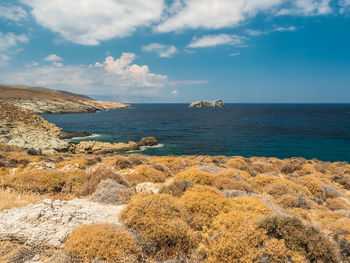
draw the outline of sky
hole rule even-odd
[[[350,0],[137,0],[0,0],[0,83],[39,86],[89,95],[96,98],[128,102],[189,102],[197,100],[223,99],[226,103],[350,103]]]

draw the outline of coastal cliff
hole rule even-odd
[[[63,151],[69,147],[68,142],[60,139],[59,136],[62,130],[50,122],[28,110],[12,105],[4,103],[0,103],[0,142],[10,145],[18,146],[24,148],[33,148],[39,150],[50,152]]]
[[[40,87],[34,87],[11,85],[0,85],[0,102],[7,103],[33,111],[35,113],[83,113],[94,112],[112,109],[123,108],[129,108],[131,105],[115,102],[98,101],[85,96],[63,91],[58,91]]]
[[[203,101],[198,101],[191,103],[189,107],[192,108],[212,108],[221,107],[225,107],[225,105],[222,101],[222,100],[209,101],[201,100]]]

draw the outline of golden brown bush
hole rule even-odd
[[[115,167],[120,170],[123,169],[131,168],[132,166],[132,162],[127,158],[123,156],[119,156],[117,157],[116,158],[115,163]]]
[[[346,210],[350,211],[350,206],[346,201],[341,198],[333,198],[331,199],[327,199],[326,202],[328,208],[334,211],[335,210]]]
[[[120,262],[135,262],[140,253],[140,249],[136,245],[134,240],[131,234],[112,224],[93,224],[76,228],[69,236],[64,244],[64,248],[75,258],[84,262],[89,263],[95,259],[105,261],[109,263]]]
[[[226,161],[225,165],[231,168],[242,169],[244,169],[245,168],[247,164],[245,160],[243,158],[239,157],[235,157],[235,158],[230,159]]]
[[[194,186],[194,183],[190,181],[181,180],[181,181],[176,180],[171,183],[167,185],[163,185],[160,189],[160,193],[168,194],[172,195],[176,197],[181,197],[187,189]]]
[[[303,224],[301,220],[295,217],[281,216],[271,216],[263,219],[259,224],[260,228],[266,230],[269,236],[278,239],[283,239],[287,247],[288,248],[299,253],[307,258],[311,262],[330,263],[334,262],[334,263],[338,262],[337,254],[334,246],[321,232],[314,227]]]
[[[217,188],[219,190],[239,190],[249,192],[253,192],[253,188],[247,182],[235,180],[234,179],[222,176],[217,176],[214,181],[212,185],[213,186]]]
[[[310,192],[306,188],[291,181],[283,178],[275,180],[275,181],[272,185],[267,187],[267,193],[271,195],[275,198],[277,199],[286,194],[297,196],[303,196],[310,195]]]
[[[206,263],[214,263],[218,262],[229,263],[242,263],[259,262],[264,258],[268,260],[267,262],[287,262],[289,258],[294,262],[305,262],[302,256],[297,253],[292,251],[287,248],[283,240],[278,240],[274,238],[270,239],[262,229],[255,229],[254,225],[248,220],[243,213],[236,211],[232,211],[232,212],[220,214],[213,220],[204,251],[207,255]]]
[[[320,179],[315,176],[311,175],[306,175],[299,177],[298,181],[299,183],[299,184],[303,185],[308,188],[308,189],[315,197],[320,199],[322,200],[326,200],[327,197],[326,192],[323,187],[323,183],[324,184]]]
[[[156,164],[158,163],[163,164],[168,167],[171,171],[175,173],[175,174],[185,169],[188,165],[188,164],[184,158],[182,157],[160,156],[162,157],[154,157],[150,162],[150,164]]]
[[[0,180],[6,176],[10,175],[9,174],[9,169],[6,167],[0,167]]]
[[[139,165],[133,168],[135,170],[133,173],[129,174],[125,174],[126,179],[129,181],[132,186],[134,186],[140,183],[146,182],[159,183],[164,182],[166,179],[166,175],[162,172],[150,166],[146,165]]]
[[[187,190],[184,194],[180,199],[183,204],[189,210],[191,214],[190,219],[190,223],[193,228],[197,230],[201,230],[205,226],[209,226],[213,218],[217,216],[218,214],[223,212],[227,212],[231,209],[231,205],[230,200],[223,195],[219,193],[216,189],[212,187],[199,185],[195,185],[195,186]]]
[[[58,193],[63,191],[67,193],[71,193],[77,191],[80,186],[84,183],[86,177],[84,173],[79,170],[59,171],[37,170],[27,170],[23,171],[19,171],[12,176],[5,178],[3,185],[14,189],[20,191],[31,191],[41,193]]]
[[[85,179],[84,184],[82,184],[78,192],[79,195],[86,196],[91,194],[95,192],[99,183],[104,180],[110,179],[120,184],[124,185],[128,188],[130,186],[127,180],[120,174],[114,171],[113,169],[105,167],[100,167],[95,170],[87,174]]]
[[[231,200],[231,210],[243,213],[246,218],[250,218],[248,219],[253,222],[260,220],[263,216],[267,215],[271,215],[273,213],[271,209],[263,201],[256,197],[252,196],[239,196],[232,199]]]
[[[206,172],[198,169],[200,167],[196,166],[193,166],[184,171],[179,173],[175,176],[175,180],[185,180],[190,181],[194,183],[205,185],[212,185],[214,182],[217,175]]]
[[[56,164],[56,165],[58,168],[62,168],[66,166],[70,166],[74,168],[77,168],[82,169],[86,168],[89,162],[88,163],[88,159],[84,158],[73,158],[75,159],[63,161]]]
[[[281,207],[286,208],[291,208],[300,207],[300,202],[299,197],[294,195],[289,194],[285,194],[281,196],[277,199],[277,202]]]
[[[138,195],[132,198],[126,207],[121,213],[119,219],[127,225],[139,231],[144,239],[150,239],[154,241],[156,246],[155,250],[166,257],[175,255],[181,253],[186,253],[197,245],[198,239],[196,234],[185,221],[187,217],[187,212],[185,208],[177,199],[170,195],[164,194],[155,194],[153,195]]]
[[[31,259],[35,255],[32,249],[29,247],[10,241],[0,241],[0,262],[3,263],[10,263],[25,262]]]

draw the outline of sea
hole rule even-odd
[[[54,123],[66,131],[82,131],[91,132],[93,136],[75,139],[76,141],[83,140],[93,140],[107,142],[119,142],[138,141],[143,137],[154,136],[160,141],[158,146],[143,149],[142,154],[153,155],[218,155],[251,157],[256,156],[284,158],[297,157],[303,157],[309,159],[315,158],[325,161],[345,161],[350,162],[350,104],[226,104],[226,108],[189,108],[187,104],[133,104],[133,108],[112,110],[94,113],[76,114],[42,114],[44,118]]]

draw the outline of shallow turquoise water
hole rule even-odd
[[[215,155],[225,155],[260,156],[284,158],[296,156],[308,158],[316,158],[327,161],[350,161],[350,104],[228,104],[225,108],[209,109],[190,109],[187,104],[135,104],[133,109],[121,109],[88,114],[66,114],[52,115],[46,114],[42,116],[68,131],[87,131],[101,136],[91,139],[92,140],[115,142],[132,140],[136,141],[142,137],[155,136],[164,147],[148,149],[142,153],[152,155],[165,155],[169,154],[180,155],[200,154]]]

